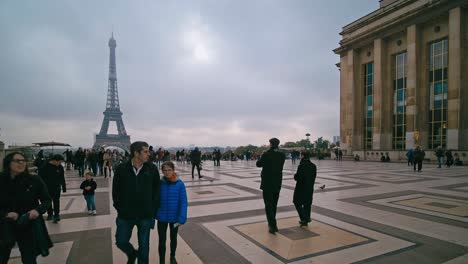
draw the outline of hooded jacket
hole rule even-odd
[[[188,204],[186,190],[184,183],[178,178],[173,182],[169,181],[164,177],[162,177],[161,183],[160,207],[157,213],[157,221],[163,222],[185,224],[187,219],[187,212]]]

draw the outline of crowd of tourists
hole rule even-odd
[[[161,148],[156,150],[145,142],[137,141],[130,145],[130,152],[122,152],[102,148],[98,150],[80,148],[76,151],[66,150],[63,155],[55,154],[46,159],[43,152],[39,152],[34,162],[38,169],[38,175],[31,175],[26,165],[27,161],[25,155],[19,152],[10,153],[4,159],[4,170],[0,175],[0,264],[7,263],[14,245],[18,245],[23,263],[36,263],[37,255],[47,256],[52,245],[45,222],[60,223],[60,195],[67,192],[65,174],[65,170],[76,169],[80,177],[84,177],[80,187],[87,206],[87,211],[90,216],[97,215],[95,193],[98,185],[94,178],[97,174],[112,178],[112,195],[113,205],[117,212],[116,227],[116,246],[126,254],[129,263],[149,263],[149,253],[150,230],[157,228],[159,239],[158,249],[160,262],[165,264],[167,231],[169,228],[170,246],[170,264],[176,263],[177,234],[180,227],[186,223],[188,202],[185,185],[176,172],[176,164],[190,163],[192,168],[192,179],[196,168],[199,179],[204,178],[201,174],[203,161],[212,160],[215,166],[222,166],[220,161],[225,158],[232,159],[233,152],[222,153],[219,148],[210,153],[202,153],[198,147],[187,152],[183,149],[171,155],[169,151]],[[256,166],[261,168],[261,187],[269,233],[275,235],[278,231],[276,216],[282,183],[286,154],[280,150],[280,140],[272,137],[269,141],[269,149],[259,156],[251,152],[244,153],[243,158],[256,161]],[[307,150],[300,151],[294,150],[290,152],[292,163],[299,162],[294,178],[296,185],[292,201],[298,213],[300,227],[306,227],[311,221],[311,211],[317,168],[311,160],[311,153]],[[459,157],[439,147],[435,151],[439,168],[444,164],[448,167],[461,164]],[[407,152],[408,165],[420,172],[426,152],[419,146]],[[130,239],[135,226],[138,231],[138,248],[131,244]],[[342,159],[341,150],[335,151],[337,161]],[[381,159],[389,159],[388,154]],[[46,218],[41,216],[47,214]]]

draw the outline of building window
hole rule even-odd
[[[429,148],[434,149],[439,146],[446,147],[447,117],[447,100],[448,78],[448,40],[447,39],[430,44],[429,78],[430,100],[429,123],[430,121],[429,132]]]
[[[393,91],[393,150],[404,150],[406,145],[406,117],[407,95],[406,85],[407,81],[407,52],[394,56]]]
[[[364,132],[365,134],[364,138],[365,142],[365,149],[368,150],[372,149],[373,141],[373,87],[373,76],[374,78],[373,71],[373,63],[369,63],[364,65],[364,83],[366,108],[365,113],[365,128]]]

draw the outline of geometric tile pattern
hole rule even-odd
[[[432,195],[432,196],[421,194],[411,194],[413,195],[398,196],[382,199],[367,201],[373,203],[403,209],[446,218],[461,221],[468,222],[468,201],[464,201],[459,199],[452,199],[440,197]]]
[[[212,162],[203,163],[202,179],[191,179],[191,164],[176,164],[176,170],[186,186],[189,203],[188,222],[179,229],[177,257],[179,263],[342,263],[468,263],[468,171],[467,167],[436,168],[436,164],[425,164],[421,173],[414,173],[412,168],[403,163],[393,163],[313,160],[318,169],[312,212],[312,222],[306,227],[299,227],[298,218],[292,200],[295,185],[294,176],[298,164],[293,166],[289,160],[285,163],[283,184],[278,205],[278,232],[275,236],[268,233],[260,184],[260,169],[255,167],[255,161],[221,162],[221,167],[214,167]],[[66,171],[67,193],[61,195],[62,221],[58,224],[46,222],[55,246],[48,258],[38,258],[39,263],[125,263],[127,257],[114,245],[116,211],[112,208],[111,192],[112,179],[95,178],[98,184],[96,195],[97,216],[88,217],[79,185],[83,179],[76,177],[75,171]],[[157,230],[151,230],[150,263],[158,263],[157,245],[158,241]],[[16,248],[9,263],[19,263],[18,253]],[[136,247],[137,235],[134,229],[132,241]],[[325,190],[319,189],[325,184]]]

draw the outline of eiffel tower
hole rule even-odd
[[[120,109],[117,84],[116,63],[115,49],[117,45],[112,32],[112,34],[108,44],[110,49],[110,53],[108,88],[106,109],[103,113],[104,117],[100,131],[96,136],[93,148],[97,149],[103,146],[107,147],[110,146],[118,147],[128,151],[130,146],[130,136],[126,132],[122,117],[122,113]],[[116,123],[118,134],[108,134],[109,124],[111,121]]]

